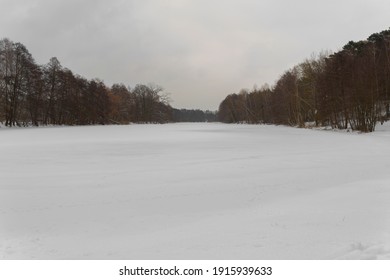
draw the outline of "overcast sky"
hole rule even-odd
[[[283,72],[311,55],[326,50],[336,51],[349,41],[365,39],[371,34],[390,27],[390,0],[384,0],[231,0],[45,0],[0,0],[0,37],[23,43],[33,55],[38,64],[45,64],[55,55],[63,66],[89,79],[100,78],[109,86],[120,82],[130,86],[140,83],[152,82],[161,86],[171,95],[173,106],[179,108],[217,109],[220,103],[227,94],[238,92],[243,88],[252,88],[255,84],[259,86],[265,83],[272,85]]]

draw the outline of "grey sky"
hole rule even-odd
[[[174,107],[185,108],[217,109],[220,102],[226,95],[254,85],[271,84],[287,69],[316,53],[326,50],[337,50],[350,40],[366,39],[370,34],[390,27],[390,2],[386,0],[321,0],[167,0],[11,0],[0,0],[0,36],[24,43],[39,64],[44,64],[53,56],[57,57],[64,66],[89,79],[97,77],[103,79],[108,86],[120,82],[133,86],[137,83],[153,82],[165,88],[166,92],[170,92]]]

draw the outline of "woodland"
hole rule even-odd
[[[0,122],[7,126],[82,125],[110,124],[149,123],[164,123],[176,121],[182,121],[203,122],[216,120],[216,113],[210,111],[175,109],[170,106],[170,99],[168,94],[164,93],[163,88],[154,84],[138,84],[133,88],[120,84],[115,84],[110,87],[106,86],[102,80],[98,79],[89,80],[62,66],[58,59],[54,56],[46,65],[38,65],[28,50],[22,43],[14,42],[8,39],[1,39],[0,44]]]
[[[390,29],[370,35],[368,39],[356,42],[350,41],[340,51],[329,54],[323,53],[306,60],[284,72],[272,87],[267,85],[251,90],[242,90],[237,94],[230,94],[220,104],[218,117],[220,121],[228,123],[258,123],[277,124],[302,127],[309,126],[328,126],[339,129],[350,129],[365,132],[373,132],[378,122],[382,123],[390,118]]]
[[[123,84],[115,84],[108,88],[101,79],[89,80],[62,66],[55,56],[46,65],[38,65],[31,54],[23,44],[5,38],[0,41],[0,122],[7,126],[79,125],[181,122],[209,122],[218,121],[226,123],[271,124],[301,127],[326,126],[339,129],[350,129],[365,132],[373,132],[377,124],[387,121],[390,117],[390,29],[370,35],[366,40],[356,42],[350,41],[339,51],[332,53],[325,53],[309,58],[283,73],[273,86],[265,85],[259,88],[255,87],[251,90],[244,90],[228,95],[220,104],[218,112],[189,109],[176,109],[171,107],[169,97],[160,86],[153,84],[138,84],[132,88]]]

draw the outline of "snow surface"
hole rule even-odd
[[[377,132],[369,134],[342,133],[274,126],[210,124],[169,124],[165,125],[141,125],[8,129],[0,128],[0,259],[390,259],[390,125],[379,126]]]

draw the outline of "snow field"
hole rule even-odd
[[[388,125],[378,127],[378,131],[371,134],[340,133],[272,126],[209,124],[170,124],[166,125],[147,125],[4,129],[0,129],[0,259],[390,259],[390,130]]]

